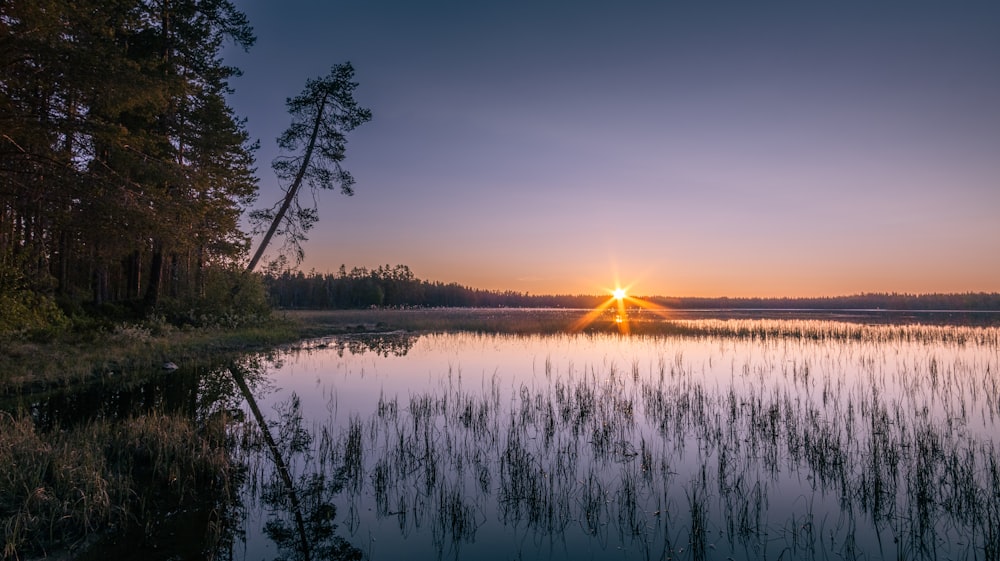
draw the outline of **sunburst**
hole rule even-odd
[[[605,289],[611,296],[578,320],[570,328],[570,332],[579,332],[596,321],[613,305],[617,308],[614,320],[619,332],[623,334],[631,334],[631,329],[627,306],[637,307],[654,313],[669,320],[669,310],[663,307],[648,301],[628,294],[631,285],[623,287],[619,285],[613,289]]]

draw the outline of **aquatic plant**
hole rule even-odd
[[[542,371],[512,380],[490,375],[473,391],[448,369],[431,389],[400,396],[380,394],[375,412],[361,419],[352,413],[345,427],[332,418],[320,425],[336,444],[328,452],[331,464],[350,476],[343,504],[376,504],[376,518],[393,519],[405,536],[419,531],[430,520],[432,541],[440,556],[455,557],[488,526],[515,528],[547,546],[525,557],[563,551],[577,534],[648,558],[819,557],[828,552],[849,558],[866,556],[929,559],[962,556],[996,559],[1000,485],[995,438],[998,343],[991,329],[889,326],[845,327],[831,323],[739,323],[725,327],[709,321],[695,326],[703,334],[650,338],[660,354],[647,362],[565,365],[545,357]],[[684,352],[692,340],[717,352],[694,359]]]

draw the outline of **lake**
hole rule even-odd
[[[603,329],[578,333],[362,332],[317,339],[203,370],[182,368],[130,386],[94,387],[47,396],[30,404],[31,415],[39,427],[63,427],[95,417],[115,421],[161,412],[225,425],[230,494],[206,512],[170,511],[141,538],[94,551],[92,557],[185,559],[191,551],[224,559],[831,559],[1000,559],[1000,329],[987,315],[959,324],[943,315],[888,317],[875,312],[735,315],[683,313],[661,330],[638,328],[626,336]],[[572,321],[585,312],[453,311],[440,314],[512,314],[516,326],[545,313]],[[200,525],[168,522],[211,519],[211,532]]]
[[[995,558],[1000,554],[1000,474],[996,439],[1000,417],[1000,360],[997,328],[926,325],[873,325],[815,320],[693,320],[706,334],[694,336],[623,336],[612,334],[507,335],[464,333],[356,335],[310,341],[246,367],[258,406],[277,444],[269,455],[248,412],[236,456],[253,467],[242,495],[247,539],[237,558],[254,559],[301,555],[302,536],[315,549],[346,558],[506,559]],[[302,530],[275,468],[274,451],[281,455],[299,496]]]

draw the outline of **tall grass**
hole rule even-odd
[[[871,323],[876,317],[852,322],[817,318],[815,313],[798,319],[789,311],[761,311],[757,313],[782,317],[753,319],[740,316],[725,317],[726,311],[661,311],[633,310],[626,317],[633,335],[653,335],[714,336],[759,339],[802,338],[818,340],[965,342],[996,345],[1000,340],[1000,327],[945,325],[922,323],[914,319],[909,323]],[[566,333],[588,311],[565,309],[451,309],[404,309],[305,311],[286,312],[287,316],[319,336],[326,334],[365,333],[399,330],[418,332],[472,332],[506,334],[551,334]],[[617,312],[609,308],[584,329],[589,333],[618,333]]]
[[[65,431],[44,432],[36,429],[29,415],[0,413],[0,518],[3,522],[3,559],[21,559],[49,552],[51,548],[77,550],[92,543],[95,537],[108,537],[125,531],[154,532],[162,513],[202,503],[206,497],[227,497],[229,492],[228,461],[222,441],[225,437],[225,419],[217,418],[202,428],[184,417],[152,414],[119,422],[96,420]],[[203,530],[208,534],[217,534],[221,529],[216,520]]]

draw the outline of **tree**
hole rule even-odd
[[[224,40],[248,48],[255,38],[245,16],[228,0],[5,0],[0,3],[0,268],[21,267],[25,286],[37,292],[53,292],[66,300],[90,293],[95,304],[138,299],[145,293],[147,306],[156,306],[163,285],[176,297],[196,295],[202,287],[205,267],[238,263],[249,247],[248,237],[238,227],[239,218],[256,194],[252,150],[244,125],[227,104],[228,81],[239,72],[219,59]]]
[[[282,233],[300,261],[303,255],[300,243],[306,239],[305,235],[318,218],[316,206],[301,206],[298,195],[304,182],[314,189],[333,189],[339,186],[342,193],[349,196],[353,194],[354,178],[340,165],[345,156],[347,133],[371,119],[371,111],[358,105],[353,96],[357,83],[353,82],[354,70],[350,62],[333,66],[328,76],[308,80],[302,93],[286,102],[293,123],[278,139],[279,148],[290,154],[276,159],[271,165],[280,181],[289,182],[279,208],[255,211],[251,217],[259,223],[271,223],[246,268],[248,272],[253,271],[275,233]]]

